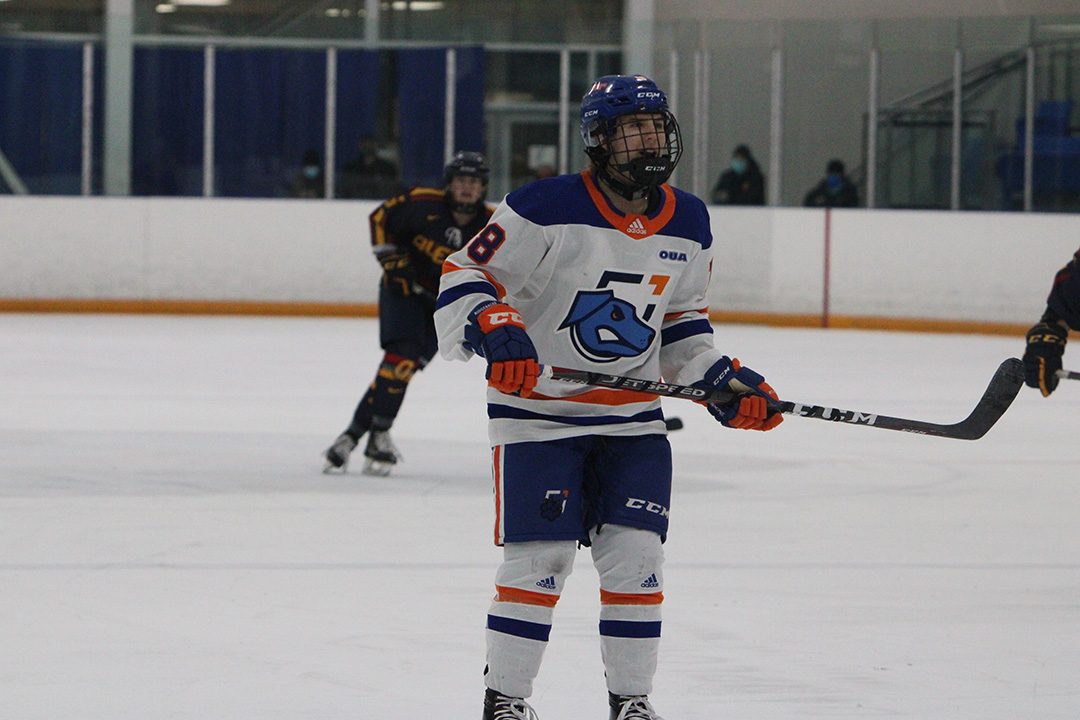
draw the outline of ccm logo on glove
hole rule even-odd
[[[490,328],[509,323],[524,328],[524,323],[523,319],[519,313],[512,310],[499,312],[491,312],[484,315],[484,321]]]
[[[730,359],[725,355],[705,372],[705,377],[693,386],[706,389],[725,388],[736,394],[731,401],[724,404],[706,403],[706,407],[716,420],[727,427],[764,431],[772,430],[783,421],[783,416],[769,405],[769,400],[778,401],[778,395],[759,373],[741,365],[738,359]]]
[[[490,302],[473,309],[470,322],[465,329],[466,341],[473,351],[488,360],[487,376],[489,385],[504,393],[529,397],[536,384],[540,371],[536,350],[526,330],[523,317],[516,309],[503,303]]]

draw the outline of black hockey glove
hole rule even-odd
[[[1044,315],[1044,319],[1030,329],[1026,335],[1026,350],[1023,356],[1025,372],[1025,382],[1028,386],[1039,389],[1044,397],[1048,397],[1056,388],[1059,380],[1055,373],[1062,368],[1062,359],[1068,335],[1068,328],[1062,323],[1049,321]]]
[[[416,293],[419,289],[416,279],[415,271],[408,253],[404,252],[392,252],[377,256],[384,273],[383,283],[390,289],[404,297],[408,297]]]

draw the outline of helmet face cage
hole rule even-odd
[[[648,157],[667,160],[670,174],[682,153],[680,130],[674,115],[668,110],[657,112],[644,112],[618,116],[598,127],[593,136],[596,144],[586,149],[588,156],[602,166],[610,160],[616,169],[625,171],[632,162],[629,156],[635,149],[642,149]],[[627,121],[632,115],[641,117],[644,122],[636,123]]]
[[[668,107],[666,95],[647,76],[606,76],[597,80],[583,98],[581,106],[581,133],[587,154],[595,165],[601,177],[620,190],[637,196],[667,180],[682,155],[681,135],[677,121]],[[624,120],[627,116],[643,116],[640,123]],[[622,179],[610,175],[613,169]]]

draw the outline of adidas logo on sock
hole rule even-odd
[[[646,234],[646,230],[640,218],[635,218],[629,226],[626,231],[629,234],[633,234],[642,235]]]
[[[655,573],[653,573],[643,582],[641,583],[640,587],[645,588],[655,588],[659,587],[659,583],[657,577]]]
[[[549,590],[555,590],[557,587],[554,576],[550,576],[547,578],[536,582],[535,585],[541,588]]]

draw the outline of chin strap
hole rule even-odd
[[[609,170],[612,166],[610,162],[598,163],[597,175],[620,196],[631,201],[646,197],[652,190],[667,181],[675,165],[666,157],[646,156],[635,158],[629,162],[613,166],[621,175],[630,178],[631,182],[615,179]]]
[[[610,173],[605,165],[597,170],[597,177],[612,189],[617,194],[627,200],[631,201],[640,199],[648,196],[652,186],[627,183],[616,179]]]

